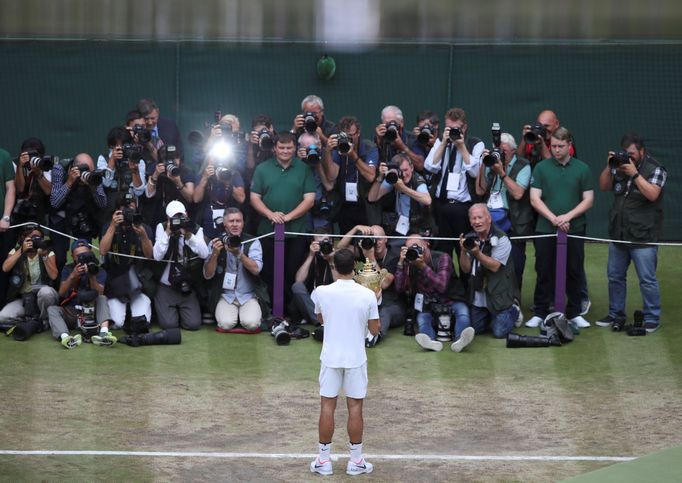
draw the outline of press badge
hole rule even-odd
[[[504,208],[504,206],[500,191],[496,191],[498,192],[491,192],[488,202],[488,208],[493,209],[499,209]]]
[[[409,218],[403,215],[400,215],[396,225],[395,231],[400,234],[402,235],[406,235],[408,233],[409,229]]]
[[[226,273],[224,278],[223,287],[225,289],[230,290],[234,290],[236,286],[236,274],[232,273]]]
[[[446,189],[449,191],[459,191],[461,173],[450,172],[448,176],[447,184]]]
[[[222,218],[223,216],[224,210],[222,209],[212,209],[212,218],[215,222],[216,218]]]
[[[419,312],[423,312],[423,306],[424,298],[423,294],[419,293],[418,292],[415,296],[414,305],[414,309]]]
[[[345,182],[345,198],[347,202],[358,202],[358,197],[357,182]]]

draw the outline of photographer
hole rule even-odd
[[[145,160],[145,175],[147,177],[153,173],[155,164],[158,160],[158,151],[165,143],[159,138],[153,138],[151,130],[147,129],[146,123],[144,117],[138,111],[134,110],[127,113],[126,118],[126,129],[132,138],[134,144],[142,146],[142,160]]]
[[[530,192],[531,170],[529,162],[523,158],[518,158],[516,154],[516,143],[513,137],[508,133],[501,133],[499,150],[503,157],[491,155],[489,150],[484,150],[479,175],[476,180],[476,193],[484,198],[494,224],[508,235],[521,237],[533,235],[535,219],[534,211],[530,203]],[[526,258],[525,253],[526,244],[525,240],[513,240],[511,255],[514,264],[517,286],[520,293]]]
[[[206,143],[206,153],[210,155],[215,152],[219,157],[224,157],[229,158],[231,168],[237,171],[243,176],[246,172],[246,166],[247,150],[249,147],[245,133],[241,132],[241,126],[239,118],[233,114],[225,114],[218,119],[216,124],[212,126],[209,137]],[[201,148],[197,154],[201,156],[204,150]],[[227,149],[228,153],[224,153],[226,145],[230,147]],[[219,110],[216,114],[216,117],[220,114]]]
[[[404,154],[398,154],[392,158],[390,170],[386,163],[379,164],[379,173],[368,193],[369,202],[375,202],[387,194],[395,191],[395,210],[396,218],[395,225],[391,224],[391,229],[397,233],[404,235],[433,229],[433,224],[429,210],[431,199],[426,183],[414,170],[411,160]]]
[[[512,248],[510,240],[503,231],[494,225],[489,210],[484,203],[473,204],[469,211],[469,219],[474,234],[460,235],[460,267],[463,272],[471,275],[468,291],[468,300],[471,312],[471,324],[477,335],[490,328],[495,338],[504,338],[513,329],[519,313],[518,306],[514,305],[516,290],[513,262],[510,258]]]
[[[322,99],[315,95],[308,95],[301,101],[301,114],[296,115],[293,121],[292,128],[290,132],[299,138],[305,132],[315,135],[320,139],[322,148],[327,146],[328,139],[336,130],[334,123],[326,119],[324,115],[324,105]]]
[[[263,316],[256,292],[260,283],[259,274],[262,267],[262,248],[259,240],[249,241],[243,238],[244,221],[242,212],[236,208],[227,208],[223,214],[225,234],[212,240],[210,248],[211,252],[204,262],[203,271],[204,278],[210,281],[209,296],[209,309],[215,316],[218,331],[230,331],[240,324],[243,329],[250,332],[259,331],[262,317]]]
[[[42,321],[47,322],[47,308],[58,303],[58,295],[53,286],[58,276],[55,255],[46,245],[43,231],[38,227],[29,227],[22,230],[18,238],[18,247],[11,250],[2,266],[2,272],[13,274],[7,296],[8,303],[0,310],[0,323],[5,323],[14,318],[18,318],[28,315],[39,317]],[[24,296],[26,294],[34,294],[37,302],[38,314],[26,314]]]
[[[168,118],[160,117],[160,110],[153,99],[140,99],[137,104],[137,110],[143,117],[147,128],[151,133],[152,141],[156,146],[156,140],[161,139],[165,145],[175,145],[180,152],[182,149],[182,139],[178,128],[174,120]]]
[[[442,137],[436,141],[425,161],[425,169],[435,174],[431,187],[439,236],[453,238],[452,241],[439,241],[438,248],[451,256],[454,249],[459,254],[459,246],[454,240],[461,233],[466,233],[470,231],[467,211],[476,198],[475,179],[478,175],[480,162],[485,145],[480,139],[468,136],[468,125],[466,113],[463,109],[455,107],[448,110],[444,117],[445,126]]]
[[[292,295],[292,301],[295,307],[295,311],[308,323],[315,323],[317,319],[314,310],[314,305],[311,298],[311,293],[317,286],[333,284],[332,262],[335,251],[333,242],[329,235],[330,230],[326,228],[318,228],[313,231],[312,241],[309,246],[308,255],[295,273],[295,281],[291,287]]]
[[[354,245],[356,258],[364,264],[367,260],[380,270],[385,268],[387,272],[381,283],[381,292],[379,310],[381,326],[379,334],[366,341],[366,347],[373,347],[377,344],[387,335],[389,328],[403,326],[406,318],[406,307],[403,299],[396,291],[394,280],[399,257],[389,251],[388,242],[383,227],[376,225],[370,226],[356,225],[338,243],[336,250]],[[352,238],[353,235],[364,235],[365,239]]]
[[[428,242],[418,235],[407,239],[400,252],[394,282],[398,293],[409,293],[414,308],[417,312],[418,333],[415,337],[416,342],[424,349],[434,351],[442,351],[442,342],[436,339],[435,326],[444,337],[455,341],[451,344],[451,351],[460,352],[471,343],[474,337],[474,329],[470,327],[470,317],[463,285],[455,273],[452,260],[449,254],[430,250]],[[451,317],[455,317],[454,332],[452,328]],[[441,323],[441,317],[445,319],[445,323]]]
[[[204,239],[203,231],[200,227],[194,231],[184,206],[180,201],[173,200],[166,207],[167,222],[157,224],[153,255],[154,259],[167,261],[163,269],[154,299],[154,304],[159,323],[162,329],[176,328],[180,326],[187,330],[199,330],[202,320],[199,301],[193,285],[201,283],[202,277],[200,272],[203,261],[210,254]]]
[[[361,138],[361,127],[359,121],[354,116],[344,116],[339,122],[340,133],[330,136],[323,160],[323,166],[326,174],[340,203],[336,218],[341,232],[345,233],[358,224],[366,225],[372,223],[376,224],[380,223],[380,206],[368,204],[366,197],[372,183],[376,177],[376,169],[378,162],[378,150],[372,141]]]
[[[422,165],[425,157],[425,153],[421,145],[411,143],[408,139],[408,134],[404,129],[404,119],[402,111],[396,106],[390,105],[382,109],[381,118],[381,124],[377,125],[375,129],[375,143],[379,152],[379,162],[387,163],[394,158],[394,156],[401,153],[406,155],[413,164]]]
[[[430,188],[433,174],[424,168],[425,159],[428,155],[439,137],[440,120],[437,114],[430,110],[426,110],[419,113],[416,120],[417,124],[413,129],[412,134],[416,137],[411,147],[413,152],[424,152],[424,157],[411,157],[416,172],[422,175]]]
[[[625,320],[626,276],[631,261],[635,264],[643,305],[643,325],[647,332],[654,332],[659,328],[661,307],[659,287],[656,274],[658,247],[653,245],[642,245],[638,243],[654,243],[658,241],[662,231],[663,207],[663,191],[667,178],[667,170],[647,152],[642,138],[633,132],[623,136],[621,143],[622,152],[609,152],[607,165],[600,175],[599,186],[602,191],[613,191],[614,198],[609,217],[609,239],[632,242],[636,244],[627,244],[611,242],[609,248],[607,269],[609,294],[609,314],[595,323],[599,326],[606,327]]]
[[[556,113],[550,110],[544,110],[538,114],[536,121],[533,125],[528,124],[523,126],[521,141],[518,147],[517,155],[530,161],[532,170],[542,160],[552,157],[550,146],[552,135],[561,125]],[[575,144],[571,144],[570,155],[576,157],[576,151]]]
[[[249,146],[247,147],[246,170],[245,177],[247,181],[250,180],[256,167],[264,161],[273,157],[274,141],[276,134],[273,125],[272,118],[266,114],[261,114],[252,119],[251,130],[249,137]]]
[[[16,200],[12,215],[12,224],[19,224],[29,221],[45,224],[45,217],[50,205],[49,199],[52,188],[51,173],[54,162],[52,156],[45,156],[45,147],[41,140],[36,138],[27,138],[21,145],[20,154],[16,160],[17,164],[15,176]]]
[[[61,281],[58,292],[61,299],[60,305],[48,307],[48,317],[53,337],[58,340],[67,349],[75,348],[82,343],[84,337],[80,333],[74,336],[69,336],[69,330],[80,329],[86,336],[92,331],[99,334],[89,337],[93,344],[101,346],[112,346],[118,341],[109,331],[110,319],[106,296],[103,295],[107,276],[105,271],[98,266],[98,262],[90,247],[88,240],[80,239],[73,242],[71,252],[74,262],[65,266],[61,274]]]
[[[165,219],[164,212],[170,203],[177,200],[186,205],[192,202],[195,185],[195,176],[184,166],[181,152],[173,145],[166,145],[159,150],[159,160],[152,175],[150,176],[146,185],[146,198],[142,205],[143,218],[151,224],[162,223]]]
[[[107,207],[107,197],[102,183],[103,173],[94,170],[94,163],[91,157],[84,152],[75,156],[69,165],[65,169],[60,163],[54,166],[52,172],[52,189],[50,200],[53,211],[51,215],[52,226],[58,230],[89,241],[98,236],[100,231],[97,222],[97,213]],[[69,240],[65,237],[55,234],[52,238],[54,251],[56,256],[58,269],[65,264]]]
[[[315,198],[315,202],[309,213],[310,222],[309,224],[313,229],[320,227],[330,226],[334,217],[340,206],[338,198],[333,190],[333,185],[328,178],[323,168],[321,160],[325,156],[327,151],[322,148],[321,142],[317,134],[311,134],[304,132],[298,139],[297,157],[310,167],[316,187]]]
[[[12,213],[15,203],[15,173],[11,158],[8,152],[0,148],[0,210],[2,217],[0,220],[0,252],[0,262],[4,262],[6,258],[6,254],[12,246],[14,242],[13,237],[8,236],[6,232],[11,225],[10,220],[10,214]],[[3,272],[0,272],[0,306],[4,305],[8,286],[9,276]]]
[[[126,318],[127,307],[129,306],[131,318],[144,318],[148,326],[151,322],[151,301],[148,295],[143,292],[143,285],[139,274],[144,271],[147,276],[143,278],[150,284],[152,277],[149,268],[145,266],[145,262],[119,255],[131,255],[152,258],[153,254],[152,232],[150,226],[144,223],[138,211],[135,197],[129,193],[120,195],[110,222],[105,225],[99,246],[101,256],[105,257],[105,263],[108,275],[104,293],[107,298],[110,315],[116,329],[122,328]]]

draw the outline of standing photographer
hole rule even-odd
[[[45,147],[41,140],[36,138],[28,138],[22,142],[20,154],[16,160],[17,164],[15,176],[16,200],[12,216],[12,224],[19,224],[29,221],[45,224],[46,216],[50,206],[49,198],[52,189],[51,172],[53,165],[53,158],[45,155]]]
[[[233,330],[238,324],[247,331],[259,331],[263,315],[256,292],[260,283],[259,275],[262,268],[262,248],[259,240],[244,240],[244,220],[242,212],[237,208],[226,208],[223,217],[225,234],[211,241],[210,254],[203,264],[203,277],[209,281],[209,310],[214,313],[219,332]]]
[[[158,224],[165,220],[164,212],[171,202],[177,200],[186,206],[192,202],[195,185],[195,176],[184,166],[182,154],[175,145],[167,145],[159,150],[159,161],[156,165],[154,172],[149,176],[145,191],[146,197],[141,207],[145,220],[152,224]]]
[[[309,213],[310,222],[309,225],[313,228],[331,226],[332,221],[339,207],[339,199],[333,189],[334,185],[328,178],[322,164],[322,158],[325,157],[328,150],[324,149],[318,135],[305,132],[298,138],[297,156],[306,164],[310,167],[316,187],[315,198],[315,202]]]
[[[391,105],[384,107],[381,113],[381,123],[375,127],[375,143],[379,151],[379,162],[388,163],[398,154],[403,153],[410,159],[411,163],[420,165],[424,163],[425,153],[422,146],[418,144],[413,144],[408,138],[408,133],[404,128],[404,117],[402,111],[396,106]]]
[[[658,241],[662,231],[663,209],[663,191],[667,178],[667,170],[645,150],[643,139],[634,132],[623,136],[620,147],[625,151],[610,152],[607,164],[599,177],[599,186],[602,191],[613,191],[614,197],[609,219],[609,237],[614,240],[633,242],[633,244],[610,242],[609,249],[607,273],[609,282],[609,314],[595,323],[599,326],[608,327],[618,320],[623,322],[625,318],[626,279],[627,271],[631,261],[635,264],[643,303],[644,327],[648,333],[659,329],[661,312],[659,287],[656,275],[658,247],[653,245],[642,245],[638,243],[654,243]]]
[[[404,245],[401,249],[394,280],[397,292],[410,294],[414,308],[417,312],[418,333],[415,337],[416,342],[424,349],[439,352],[442,348],[442,342],[436,339],[435,325],[445,337],[452,339],[451,350],[458,353],[473,341],[474,329],[470,327],[470,317],[463,285],[455,273],[451,257],[445,253],[430,250],[428,242],[420,236],[416,235],[407,239]],[[454,332],[451,321],[453,315],[455,317]],[[446,318],[447,324],[441,324],[441,317]]]
[[[510,258],[512,248],[510,240],[503,231],[493,224],[489,210],[484,203],[473,204],[469,211],[469,220],[473,230],[473,234],[461,234],[459,242],[461,247],[460,266],[462,271],[471,275],[468,291],[468,301],[470,305],[472,326],[478,335],[490,328],[495,338],[505,338],[514,327],[519,311],[514,304],[516,293],[515,277],[513,262]]]
[[[62,300],[59,306],[48,307],[48,317],[53,337],[58,340],[67,349],[71,349],[81,345],[83,338],[81,333],[70,337],[69,330],[79,330],[87,336],[93,334],[90,338],[94,345],[107,346],[114,345],[118,340],[109,332],[110,318],[107,300],[103,294],[107,276],[105,271],[99,267],[97,259],[93,253],[87,240],[80,239],[73,242],[71,249],[72,258],[74,262],[64,267],[58,292]]]
[[[205,242],[202,228],[193,229],[184,205],[180,201],[174,200],[169,203],[166,208],[167,222],[157,224],[153,255],[156,261],[166,261],[154,299],[154,304],[161,328],[165,329],[181,327],[187,330],[199,330],[202,320],[200,307],[194,285],[199,284],[203,278],[200,272],[204,261],[210,253]]]
[[[138,211],[135,197],[129,193],[120,195],[110,222],[105,225],[99,246],[100,254],[104,257],[108,275],[105,287],[104,294],[107,298],[110,315],[116,329],[123,328],[126,316],[126,311],[129,304],[131,317],[143,322],[148,326],[151,322],[151,301],[148,295],[143,292],[143,285],[139,275],[143,270],[149,276],[150,268],[146,266],[144,261],[129,258],[124,255],[152,258],[153,254],[152,232],[150,226],[144,223]],[[153,277],[148,276],[143,278],[149,283]]]
[[[323,147],[327,146],[328,139],[336,130],[334,123],[325,118],[324,111],[324,105],[322,99],[315,95],[308,95],[301,101],[301,114],[296,115],[293,121],[292,126],[291,133],[298,137],[305,132],[315,135],[318,137]]]
[[[47,307],[57,304],[59,297],[53,286],[58,276],[55,255],[46,245],[42,229],[36,226],[23,229],[18,237],[18,247],[11,250],[2,266],[2,272],[13,274],[7,296],[8,302],[0,312],[0,323],[4,323],[14,318],[18,318],[28,315],[38,317],[43,321],[47,321]],[[35,314],[26,314],[26,303],[26,295],[34,296],[39,313]],[[35,306],[32,300],[30,305]]]

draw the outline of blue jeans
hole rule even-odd
[[[495,338],[506,338],[507,334],[511,332],[514,327],[518,314],[518,310],[513,306],[496,313],[491,312],[486,308],[471,306],[471,312],[472,326],[477,334],[483,333],[490,327]]]
[[[462,302],[461,302],[453,302],[450,304],[451,314],[455,319],[453,340],[459,339],[460,335],[463,330],[471,325],[468,305]],[[423,333],[428,335],[433,340],[435,340],[435,332],[433,324],[433,317],[431,312],[419,312],[417,315],[418,333]]]
[[[625,316],[626,285],[627,270],[631,261],[633,262],[638,276],[641,295],[643,302],[644,321],[659,323],[661,309],[659,287],[656,275],[658,247],[654,246],[648,246],[635,248],[631,245],[626,245],[611,243],[609,249],[607,269],[609,296],[609,317]]]

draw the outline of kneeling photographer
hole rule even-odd
[[[474,337],[474,329],[470,327],[469,309],[465,301],[464,286],[454,270],[453,262],[449,254],[430,250],[428,242],[417,234],[407,239],[400,252],[394,282],[399,293],[409,292],[414,309],[417,313],[418,333],[415,337],[416,342],[424,349],[434,351],[442,350],[443,341],[454,340],[450,347],[453,352],[460,352],[471,343]],[[455,320],[453,332],[452,316]]]
[[[99,267],[98,259],[93,253],[87,240],[80,239],[73,242],[71,252],[74,262],[65,266],[61,275],[61,283],[59,287],[59,295],[62,299],[60,305],[48,307],[48,316],[52,334],[66,349],[72,349],[80,345],[84,339],[100,346],[110,346],[116,343],[117,339],[109,331],[110,319],[107,299],[103,294],[107,276],[105,271]],[[81,333],[71,336],[68,330],[80,330]]]
[[[505,338],[513,328],[518,315],[518,306],[514,304],[516,289],[513,261],[510,257],[511,251],[511,242],[504,232],[494,225],[486,204],[478,203],[471,206],[469,210],[469,220],[474,232],[460,235],[460,267],[463,272],[471,275],[468,287],[468,297],[471,308],[471,324],[478,335],[490,328],[495,338]]]
[[[211,241],[211,252],[204,262],[203,273],[204,278],[209,281],[209,311],[215,315],[218,331],[231,331],[239,324],[245,330],[251,332],[259,331],[263,314],[257,292],[262,287],[261,294],[267,294],[267,290],[261,282],[259,275],[262,268],[262,247],[258,240],[250,241],[251,236],[243,236],[244,220],[242,212],[236,208],[227,208],[223,216],[225,233]]]
[[[110,314],[116,329],[122,328],[125,322],[127,307],[130,307],[131,318],[148,326],[151,322],[151,302],[146,290],[152,297],[155,286],[151,269],[147,264],[154,263],[127,257],[124,255],[153,258],[152,232],[150,227],[144,223],[138,210],[135,196],[129,192],[120,195],[110,222],[104,228],[100,243],[100,254],[104,257],[108,275],[104,292],[107,298]]]
[[[53,286],[58,276],[55,255],[48,247],[41,229],[37,227],[30,227],[22,230],[18,239],[18,246],[10,251],[2,266],[3,273],[11,273],[9,289],[7,295],[8,302],[0,312],[0,322],[3,330],[8,329],[14,326],[14,338],[18,340],[28,339],[33,333],[42,331],[47,321],[47,307],[57,304],[59,299],[57,292]]]
[[[198,330],[202,322],[201,311],[195,288],[203,279],[201,272],[203,261],[210,254],[205,241],[202,228],[198,228],[188,218],[186,208],[180,201],[174,200],[169,203],[166,208],[167,221],[157,225],[153,253],[154,260],[167,262],[163,266],[154,300],[154,304],[159,324],[164,329],[181,327],[187,330]]]

